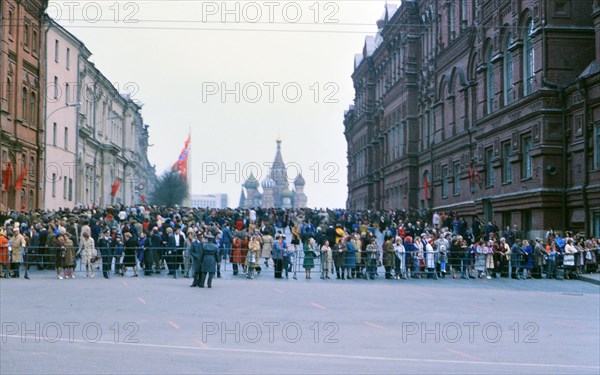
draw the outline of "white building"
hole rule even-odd
[[[53,20],[46,17],[46,88],[44,105],[45,109],[45,158],[43,183],[43,201],[41,206],[46,209],[71,208],[75,207],[77,134],[78,112],[79,100],[78,96],[79,76],[79,69],[82,61],[87,59],[91,54],[84,44]]]
[[[110,81],[89,60],[91,54],[79,40],[51,19],[47,17],[48,31],[46,36],[48,65],[47,69],[48,89],[45,142],[47,146],[44,208],[51,209],[68,207],[97,205],[103,207],[114,204],[135,205],[143,203],[143,197],[147,197],[154,180],[154,170],[147,158],[148,140],[148,125],[144,124],[141,112],[142,105],[127,95],[121,94]]]
[[[228,194],[216,194],[210,195],[196,194],[192,194],[191,201],[191,207],[196,208],[204,208],[221,209],[229,207],[228,204]]]

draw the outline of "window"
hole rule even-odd
[[[523,136],[522,149],[523,156],[522,167],[522,174],[521,178],[523,179],[532,178],[532,156],[531,158],[532,141],[531,136]]]
[[[14,18],[14,14],[12,9],[9,9],[8,14],[8,23],[9,21],[8,33],[9,35],[13,35],[14,33],[14,26],[15,22],[13,16]]]
[[[70,91],[70,87],[69,83],[66,83],[65,86],[65,104],[68,105],[69,103]]]
[[[58,77],[56,75],[54,78],[54,99],[58,99],[59,91],[58,81]]]
[[[68,185],[67,177],[66,179],[63,175],[63,199],[67,199],[67,194]]]
[[[59,61],[59,41],[57,40],[55,40],[54,51],[54,59],[57,64]]]
[[[504,88],[503,92],[504,100],[504,105],[507,106],[513,102],[513,57],[512,53],[510,49],[512,42],[512,36],[509,32],[505,40],[504,74]]]
[[[33,91],[30,95],[30,114],[29,112],[30,118],[30,122],[33,124],[37,124],[36,98],[35,92],[34,94]]]
[[[32,52],[37,53],[38,45],[38,34],[36,30],[33,30],[32,33]]]
[[[69,70],[70,68],[70,48],[66,48],[66,62],[65,60],[66,65],[66,69]]]
[[[595,124],[594,129],[593,151],[594,153],[594,169],[596,170],[600,169],[600,122]]]
[[[511,146],[510,142],[504,142],[502,145],[502,184],[510,183],[512,180],[512,172],[510,159],[511,153]]]
[[[26,121],[27,109],[27,92],[26,88],[23,88],[22,91],[22,120],[25,121]]]
[[[30,177],[32,177],[32,179],[35,175],[35,160],[33,156],[30,157],[29,167]]]
[[[493,112],[494,99],[495,91],[494,79],[493,64],[492,62],[493,52],[490,44],[488,50],[487,55],[486,86],[487,84],[486,90],[487,96],[486,100],[487,104],[487,115]]]
[[[11,99],[13,91],[11,78],[7,78],[6,97],[9,104],[8,108],[9,112],[12,106],[12,101]]]
[[[64,146],[65,150],[68,150],[69,145],[68,132],[68,127],[65,127],[64,130]]]
[[[455,7],[453,2],[449,3],[448,4],[448,24],[449,36],[449,40],[451,40],[455,38],[456,27],[455,26],[456,18],[455,11]]]
[[[34,199],[34,194],[33,190],[31,190],[29,191],[28,204],[28,208],[31,209],[34,207],[33,201]]]
[[[26,23],[24,26],[23,42],[24,46],[28,47],[29,45],[29,25]],[[27,22],[26,20],[25,22]]]
[[[73,179],[71,178],[69,178],[68,193],[68,200],[71,201],[72,201],[73,197]]]
[[[533,21],[530,17],[526,23],[527,27],[527,34],[524,40],[524,96],[530,95],[533,91],[533,85],[535,77],[534,74],[535,54],[533,44]]]
[[[57,145],[57,123],[55,122],[54,121],[53,126],[52,145],[56,147]]]
[[[57,174],[53,173],[51,182],[52,186],[51,187],[52,197],[56,197],[56,184],[57,180],[56,175]]]
[[[467,14],[468,10],[467,5],[467,0],[460,0],[461,21],[461,27],[462,27],[466,26],[467,22],[467,18],[468,18]]]
[[[460,195],[460,181],[461,167],[460,162],[458,162],[454,164],[453,169],[454,176],[453,187],[453,194],[456,195]]]
[[[448,194],[448,166],[446,165],[442,167],[442,196],[443,198],[447,198]]]
[[[494,184],[494,180],[493,159],[493,150],[491,147],[485,150],[485,156],[486,178],[486,187],[492,187]]]

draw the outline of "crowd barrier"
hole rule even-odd
[[[330,278],[361,278],[366,279],[383,278],[390,279],[441,278],[448,277],[468,279],[480,277],[530,278],[553,277],[559,279],[576,277],[579,272],[598,272],[598,265],[581,262],[585,252],[573,254],[560,254],[554,263],[549,262],[542,267],[534,266],[532,270],[526,270],[526,261],[523,255],[514,255],[509,259],[494,259],[494,268],[482,268],[476,256],[462,254],[460,257],[449,255],[447,263],[443,264],[437,254],[434,259],[434,267],[428,268],[427,255],[417,259],[410,253],[395,255],[393,261],[383,258],[381,254],[372,258],[364,251],[354,259],[338,258],[334,255],[325,257],[318,251],[313,252],[312,261],[305,265],[305,257],[300,245],[280,261],[282,277],[298,278],[298,274],[307,274],[304,266],[311,266],[310,275],[314,274],[323,279]],[[147,275],[161,273],[176,276],[191,276],[193,269],[193,260],[186,248],[148,248],[134,253],[111,250],[109,254],[100,252],[90,261],[95,269],[124,275],[134,265],[140,274]],[[58,247],[33,247],[29,246],[21,255],[18,262],[12,262],[13,256],[9,253],[7,263],[3,263],[4,272],[18,269],[30,271],[43,270],[54,270],[68,266],[65,260],[71,257]],[[252,275],[275,274],[277,262],[271,258],[258,257],[253,264],[248,261],[248,249],[237,249],[233,252],[220,248],[218,269],[219,273],[232,273],[236,275],[248,275],[248,267],[253,269]],[[72,258],[75,271],[85,271],[85,264],[80,255]],[[73,249],[72,255],[77,254],[77,249]]]

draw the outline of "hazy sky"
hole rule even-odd
[[[98,0],[90,1],[50,2],[48,13],[83,42],[92,53],[91,60],[120,91],[129,92],[143,104],[142,114],[150,129],[150,160],[161,174],[176,161],[190,128],[192,136],[192,192],[201,194],[228,193],[230,206],[237,206],[243,180],[252,172],[262,181],[275,154],[277,136],[282,139],[282,154],[291,181],[301,171],[306,181],[305,189],[310,207],[344,207],[347,194],[346,143],[343,133],[343,115],[354,96],[351,78],[354,54],[361,52],[365,36],[376,33],[376,21],[383,12],[385,1],[191,1],[179,0],[157,1],[129,1]]]

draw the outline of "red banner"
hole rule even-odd
[[[15,190],[21,190],[23,185],[24,179],[28,169],[28,165],[26,163],[18,178],[16,182],[15,183]]]
[[[111,189],[111,196],[114,197],[115,197],[117,193],[121,183],[120,181],[115,181],[112,186]]]
[[[425,200],[429,200],[429,186],[430,188],[429,182],[427,176],[424,176],[424,198]]]
[[[12,163],[9,161],[3,175],[3,187],[6,192],[10,189],[10,181],[12,177],[13,168],[12,167]]]

